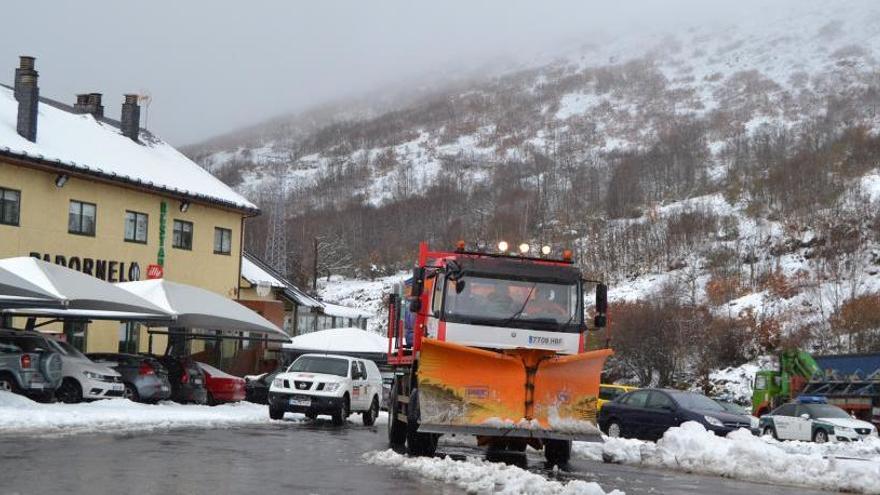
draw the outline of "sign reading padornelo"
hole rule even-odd
[[[35,258],[41,259],[47,262],[54,263],[95,277],[113,283],[117,282],[136,281],[140,280],[140,267],[138,263],[133,261],[128,263],[114,260],[98,259],[86,257],[71,256],[43,254],[36,252],[30,252],[29,255]]]

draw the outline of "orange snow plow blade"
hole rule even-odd
[[[454,426],[466,426],[490,423],[497,418],[522,418],[524,413],[526,373],[523,364],[519,359],[497,353],[429,339],[422,339],[418,377],[420,420],[421,425]]]
[[[597,400],[601,374],[605,361],[613,352],[609,349],[603,349],[574,355],[554,357],[539,363],[534,382],[534,409],[533,416],[543,428],[560,432],[596,431]]]
[[[578,355],[557,357],[553,351],[522,349],[509,350],[503,353],[487,351],[431,339],[423,339],[418,373],[420,432],[455,433],[491,436],[593,440],[598,438],[595,422],[596,401],[602,367],[611,350],[600,350]]]

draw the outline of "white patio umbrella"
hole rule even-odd
[[[0,307],[18,307],[32,305],[55,306],[64,306],[58,295],[50,292],[30,282],[26,279],[10,271],[2,266],[4,260],[0,260]]]
[[[171,314],[152,303],[102,280],[68,268],[31,257],[14,257],[0,260],[0,271],[6,274],[5,280],[12,284],[16,284],[16,278],[26,281],[25,290],[32,291],[32,287],[38,288],[40,296],[29,303],[21,300],[21,296],[13,294],[8,300],[15,302],[14,309],[4,306],[3,312],[17,315],[66,317],[105,319],[158,319],[169,322]]]
[[[116,286],[148,301],[175,315],[174,327],[256,332],[278,335],[289,338],[281,329],[255,312],[233,300],[207,290],[184,284],[172,282],[162,279],[118,283]]]

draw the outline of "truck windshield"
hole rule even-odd
[[[292,364],[288,370],[290,372],[304,372],[335,375],[345,377],[348,375],[348,361],[342,359],[311,356],[301,356]]]
[[[444,314],[447,321],[454,321],[503,326],[533,326],[538,329],[563,330],[570,325],[580,325],[581,313],[578,284],[570,284],[538,282],[467,276],[457,281],[449,279],[446,286]]]

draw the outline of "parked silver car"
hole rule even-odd
[[[120,373],[105,365],[95,363],[67,342],[62,342],[48,339],[49,344],[61,355],[63,367],[63,379],[55,394],[57,399],[66,403],[76,403],[86,400],[110,398],[123,396],[124,386]]]
[[[138,402],[154,402],[170,399],[172,391],[168,371],[158,360],[148,356],[119,353],[88,353],[87,357],[98,364],[109,366],[115,370],[122,376],[123,386],[123,397]]]
[[[25,395],[35,399],[49,401],[54,398],[54,392],[62,380],[62,361],[58,353],[52,350],[42,336],[24,331],[8,329],[0,329],[0,390]]]

